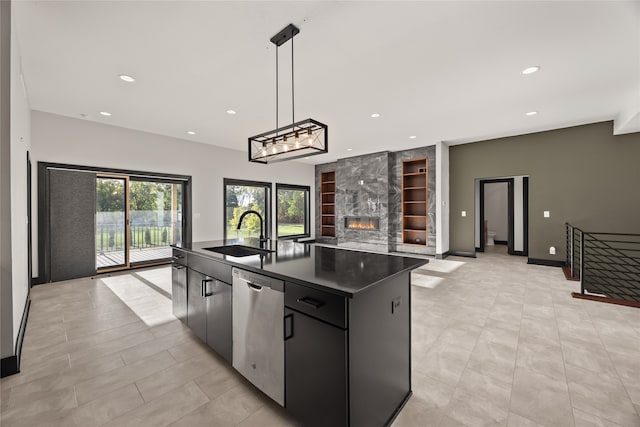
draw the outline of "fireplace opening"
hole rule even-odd
[[[345,229],[362,230],[369,230],[373,231],[379,229],[379,217],[345,217]]]

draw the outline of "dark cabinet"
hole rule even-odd
[[[213,280],[195,270],[189,269],[188,272],[187,321],[188,326],[201,340],[206,342],[207,310],[207,302],[204,296],[204,287],[208,280]]]
[[[204,289],[207,307],[206,312],[207,325],[206,326],[206,341],[209,346],[230,363],[232,363],[232,286],[219,280],[213,280],[210,282],[206,282]]]
[[[174,248],[172,251],[172,306],[174,316],[183,322],[187,324],[187,256],[186,252]]]
[[[348,426],[347,403],[347,334],[345,330],[328,324],[309,316],[285,307],[285,331],[286,335],[285,346],[285,377],[286,409],[296,420],[305,426]]]
[[[189,255],[188,262],[187,325],[200,339],[230,363],[232,362],[232,286],[224,281],[231,279],[231,267],[219,262],[194,255]]]
[[[172,264],[172,304],[174,316],[186,324],[187,321],[187,267],[176,263]]]

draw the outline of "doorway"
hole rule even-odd
[[[507,245],[507,254],[512,255],[526,256],[528,252],[528,176],[515,176],[501,178],[476,180],[477,205],[476,210],[476,251],[485,252],[489,243]]]

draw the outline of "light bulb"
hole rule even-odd
[[[283,145],[283,151],[286,152],[287,152],[289,148],[288,145],[284,144],[286,145]]]
[[[277,152],[277,150],[275,144],[272,148],[272,154],[276,154]]]
[[[307,132],[308,141],[308,145],[311,146],[313,144],[312,131],[309,129]]]

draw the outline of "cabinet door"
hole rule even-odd
[[[174,316],[183,322],[187,322],[187,269],[185,266],[178,264],[172,264],[172,304]]]
[[[206,283],[205,292],[207,304],[207,314],[206,341],[209,346],[231,364],[232,362],[232,285],[216,280]]]
[[[187,308],[187,325],[201,340],[206,342],[206,299],[202,296],[203,282],[208,279],[208,278],[202,274],[193,270],[189,269],[188,273],[187,288],[188,286]]]
[[[304,426],[348,426],[347,411],[347,384],[346,331],[285,307],[285,399],[285,408],[294,418]]]

